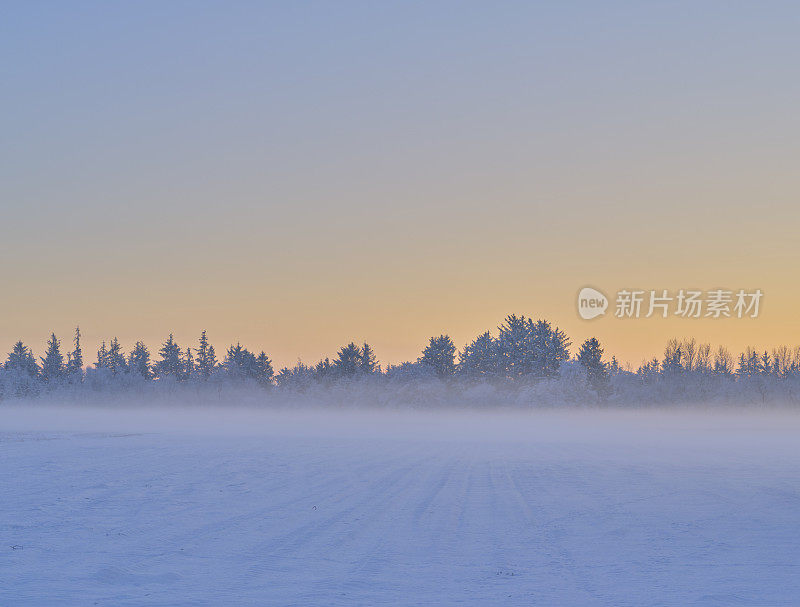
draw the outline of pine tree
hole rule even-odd
[[[228,376],[234,378],[241,378],[246,377],[247,373],[246,364],[246,354],[247,350],[241,346],[241,344],[237,342],[236,346],[229,346],[222,364]]]
[[[564,332],[558,328],[553,329],[548,321],[544,320],[533,322],[530,318],[527,323],[530,343],[526,352],[526,356],[530,370],[537,379],[556,377],[562,363],[569,360],[569,348],[571,342]]]
[[[770,356],[767,351],[764,351],[760,359],[759,372],[764,375],[771,375],[773,372],[773,365],[772,360]]]
[[[657,358],[654,357],[651,361],[645,362],[639,367],[636,373],[637,377],[644,383],[649,383],[656,379],[660,371],[660,364]]]
[[[720,345],[715,354],[712,372],[716,375],[727,377],[731,376],[733,372],[733,359],[728,349]]]
[[[438,377],[443,378],[452,376],[455,370],[455,353],[456,349],[451,338],[447,335],[441,335],[438,337],[431,337],[428,345],[423,351],[419,361],[422,365],[425,365],[432,369]]]
[[[757,351],[751,347],[747,347],[744,353],[740,353],[736,374],[738,378],[751,378],[761,373],[761,360]]]
[[[736,375],[740,378],[742,378],[750,376],[748,359],[744,353],[740,353],[737,366]]]
[[[196,371],[195,362],[190,347],[187,347],[185,355],[183,361],[183,377],[185,380],[189,380],[195,375]]]
[[[271,361],[264,351],[261,352],[256,359],[255,367],[257,375],[256,380],[263,386],[272,385],[274,373]]]
[[[233,379],[243,379],[248,378],[258,380],[258,372],[256,362],[256,357],[246,348],[242,347],[239,342],[234,346],[230,346],[227,351],[223,364],[226,374]]]
[[[109,369],[113,375],[124,373],[126,371],[127,365],[125,357],[118,339],[115,336],[111,341],[105,359],[105,367]]]
[[[381,371],[373,350],[365,341],[360,352],[359,362],[358,360],[359,369],[364,373],[368,374]]]
[[[458,372],[467,377],[476,378],[481,377],[486,378],[496,374],[498,365],[497,356],[497,343],[491,336],[490,332],[487,331],[468,344],[459,355]]]
[[[41,378],[45,381],[52,382],[57,381],[62,378],[65,372],[64,358],[60,350],[60,341],[53,332],[48,342],[45,357],[41,358]]]
[[[215,353],[215,349],[213,345],[209,345],[208,350],[207,363],[207,367],[210,371],[212,374],[219,366]]]
[[[20,340],[13,347],[12,351],[8,355],[4,368],[8,370],[17,370],[22,372],[31,377],[38,377],[39,373],[39,368],[31,350]]]
[[[360,348],[352,342],[340,349],[335,360],[333,361],[333,365],[336,375],[343,377],[351,377],[357,374],[360,370],[362,354]]]
[[[315,365],[314,370],[315,374],[317,378],[323,378],[327,377],[332,373],[333,367],[332,363],[328,357],[324,358],[326,359],[320,361]]]
[[[100,348],[97,352],[97,360],[95,364],[95,369],[108,368],[108,350],[105,341],[103,341]]]
[[[750,349],[750,353],[748,359],[748,364],[750,371],[751,376],[759,375],[762,371],[761,360],[758,353],[755,349]]]
[[[68,353],[67,372],[71,375],[77,375],[82,377],[83,373],[83,357],[81,345],[81,335],[79,327],[76,327],[75,332],[74,341],[73,339],[74,349]]]
[[[197,349],[196,366],[197,375],[203,379],[207,379],[213,372],[217,366],[217,362],[213,345],[209,344],[206,331],[203,329],[199,341],[199,348]]]
[[[525,316],[519,316],[512,314],[507,316],[503,324],[498,327],[497,349],[498,355],[498,371],[508,379],[517,379],[531,373],[533,368],[530,347],[530,331],[529,324]]]
[[[591,388],[601,395],[606,395],[609,390],[609,376],[607,366],[602,360],[603,350],[599,342],[595,337],[588,339],[582,344],[577,359],[586,371],[589,384]]]
[[[561,329],[552,327],[548,321],[544,320],[533,321],[525,316],[508,315],[500,327],[497,342],[497,352],[498,372],[511,380],[529,376],[538,379],[550,378],[558,375],[561,364],[569,359],[570,340]]]
[[[142,341],[137,341],[134,347],[129,354],[127,367],[129,373],[140,376],[147,380],[152,379],[153,375],[150,362],[151,359],[149,350]]]
[[[154,372],[157,378],[161,379],[171,377],[178,380],[182,378],[183,369],[182,350],[174,340],[173,334],[169,334],[167,341],[162,346],[159,352],[161,358],[154,366]]]

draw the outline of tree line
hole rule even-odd
[[[65,350],[55,333],[50,335],[44,355],[37,360],[30,348],[20,341],[15,344],[0,367],[0,396],[22,396],[51,390],[66,385],[120,386],[134,382],[248,382],[265,388],[274,387],[297,388],[355,378],[382,378],[402,382],[418,382],[431,379],[512,384],[529,384],[553,380],[582,382],[589,391],[604,399],[625,391],[633,393],[636,387],[668,386],[674,393],[674,385],[688,385],[689,378],[712,378],[718,382],[751,381],[755,378],[779,381],[800,377],[800,348],[781,347],[762,353],[750,347],[736,358],[723,346],[712,352],[709,344],[699,344],[693,339],[668,341],[663,357],[644,362],[635,370],[622,367],[614,357],[605,361],[603,348],[596,338],[586,339],[571,357],[571,341],[565,332],[547,321],[512,314],[506,317],[494,333],[486,330],[459,351],[448,335],[433,336],[415,361],[381,367],[371,345],[351,342],[339,349],[333,358],[328,357],[311,366],[301,363],[274,371],[272,362],[264,350],[257,354],[238,343],[228,347],[219,361],[205,330],[200,335],[195,347],[182,348],[170,333],[154,356],[141,340],[126,353],[117,337],[102,343],[92,364],[85,364],[80,329],[76,328],[70,347]],[[566,375],[564,370],[571,367],[580,371],[577,375]]]

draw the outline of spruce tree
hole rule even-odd
[[[455,370],[455,353],[456,349],[451,338],[447,335],[441,335],[438,337],[431,337],[428,345],[423,351],[419,361],[422,365],[427,366],[433,370],[438,377],[442,378],[452,376]]]
[[[230,346],[227,351],[223,364],[226,374],[233,379],[254,379],[258,380],[259,375],[256,358],[249,350],[237,342],[236,346]]]
[[[601,395],[606,395],[609,390],[609,376],[607,366],[602,360],[603,351],[598,340],[593,337],[583,343],[578,354],[578,360],[585,370],[587,374],[588,382],[591,388]]]
[[[160,359],[154,366],[154,374],[160,379],[171,377],[178,380],[182,378],[183,368],[182,351],[174,339],[173,334],[169,334],[168,338],[164,343],[159,351]]]
[[[368,374],[380,371],[380,369],[374,352],[368,343],[364,342],[363,346],[360,353],[359,364],[359,369],[364,373]]]
[[[728,349],[720,345],[715,354],[712,372],[716,375],[726,377],[730,377],[733,373],[733,359]]]
[[[744,378],[750,376],[750,370],[749,361],[744,352],[739,354],[738,363],[736,374],[739,378]]]
[[[498,327],[497,349],[498,357],[498,370],[506,377],[510,379],[518,379],[531,373],[533,369],[529,323],[525,316],[519,316],[512,314],[507,316],[503,324]]]
[[[465,347],[463,351],[459,353],[458,372],[466,377],[475,378],[485,378],[496,375],[498,363],[497,358],[497,343],[492,337],[489,330],[478,337]]]
[[[209,375],[213,373],[219,366],[215,353],[215,349],[213,345],[208,345],[208,354],[206,360],[205,366],[204,368],[208,370]]]
[[[129,354],[127,367],[129,373],[140,376],[147,380],[152,379],[153,375],[151,367],[151,359],[149,351],[145,344],[141,341],[137,341],[134,347]]]
[[[127,367],[126,360],[119,341],[117,337],[114,337],[111,341],[105,359],[105,367],[109,369],[114,376],[125,372]]]
[[[81,335],[79,327],[76,327],[73,341],[74,347],[72,351],[68,353],[67,372],[71,375],[77,375],[82,377],[83,371],[83,357],[81,345]]]
[[[37,377],[39,374],[39,368],[31,350],[20,340],[13,347],[12,352],[9,353],[5,364],[5,369],[12,370],[18,370],[32,377]]]
[[[100,348],[97,352],[97,360],[95,364],[95,369],[108,368],[108,350],[105,341],[103,341]]]
[[[352,342],[340,349],[337,354],[337,358],[333,361],[333,365],[336,375],[343,377],[352,377],[360,371],[362,354],[360,348]]]
[[[325,359],[318,362],[314,368],[314,372],[316,377],[320,379],[329,376],[332,372],[333,366],[329,358],[327,356]]]
[[[267,386],[272,384],[274,373],[271,361],[263,350],[256,359],[255,367],[257,375],[256,380],[262,385]]]
[[[212,373],[216,367],[217,363],[213,346],[209,344],[206,331],[203,329],[199,341],[199,346],[197,350],[196,363],[195,367],[198,376],[203,379],[207,379]]]
[[[183,377],[186,381],[190,379],[196,374],[195,362],[190,347],[187,347],[185,355],[183,361]]]
[[[773,372],[773,365],[772,360],[770,356],[767,351],[764,351],[760,359],[759,364],[759,372],[764,375],[771,375]]]
[[[533,376],[540,379],[545,378],[551,378],[557,376],[561,364],[569,359],[569,347],[571,343],[569,339],[561,329],[552,327],[548,321],[544,320],[533,321],[528,319],[529,342],[526,357],[530,362],[526,365]]]
[[[64,358],[60,350],[60,341],[53,332],[48,342],[45,357],[41,358],[41,378],[45,381],[52,382],[57,381],[63,377],[65,371]]]

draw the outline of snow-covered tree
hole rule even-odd
[[[97,359],[95,365],[95,369],[102,369],[108,367],[108,349],[105,342],[104,340],[97,352]]]
[[[642,362],[635,375],[640,379],[642,383],[650,383],[657,379],[660,369],[660,362],[655,357],[649,361]]]
[[[127,368],[127,362],[120,343],[117,337],[115,337],[111,340],[105,359],[105,367],[114,375],[120,374],[126,372]]]
[[[265,386],[272,385],[274,373],[271,361],[264,351],[261,351],[259,355],[256,357],[255,364],[256,379],[261,385]]]
[[[42,384],[39,379],[39,368],[30,349],[25,346],[22,341],[18,341],[10,352],[4,365],[1,366],[0,379],[0,398],[7,397],[31,397],[39,393]]]
[[[534,322],[529,318],[528,323],[530,346],[529,344],[531,372],[538,378],[552,378],[557,376],[561,364],[569,359],[569,348],[571,342],[564,332],[557,327],[553,329],[548,321],[542,320]]]
[[[8,355],[5,363],[4,368],[8,370],[18,370],[31,377],[38,377],[40,370],[31,350],[20,340],[14,344],[12,351]]]
[[[518,379],[525,377],[540,379],[556,377],[562,363],[569,360],[569,352],[570,340],[561,329],[552,327],[548,321],[544,320],[537,321],[513,314],[508,316],[500,327],[497,342],[497,352],[498,370],[501,375],[510,379]]]
[[[259,375],[256,358],[248,349],[238,343],[229,347],[222,365],[225,371],[227,377],[237,380],[248,379],[258,380]]]
[[[70,376],[78,378],[80,380],[83,374],[83,356],[81,344],[81,337],[80,328],[76,326],[73,342],[73,350],[68,353],[67,366],[67,372]]]
[[[187,347],[183,359],[183,373],[182,375],[184,380],[190,380],[195,376],[196,372],[195,361],[190,347]]]
[[[164,343],[159,351],[160,360],[156,361],[153,370],[157,378],[162,379],[170,377],[177,380],[181,379],[183,375],[184,365],[182,357],[182,350],[175,341],[172,333],[170,333],[168,338]]]
[[[301,393],[313,385],[317,378],[314,369],[306,365],[300,361],[293,368],[283,367],[274,378],[279,388],[283,389],[296,391]]]
[[[497,342],[492,338],[489,330],[479,336],[464,348],[459,354],[458,373],[466,377],[473,378],[487,378],[496,375],[498,362]]]
[[[760,358],[759,365],[759,372],[764,375],[771,375],[773,372],[773,365],[772,360],[768,352],[764,351]]]
[[[595,337],[588,339],[581,345],[577,358],[580,363],[586,371],[588,382],[591,388],[601,395],[606,395],[609,390],[609,376],[607,368],[607,364],[602,361],[603,350],[599,342]]]
[[[736,371],[737,377],[742,378],[749,378],[757,376],[761,373],[761,361],[758,353],[753,347],[747,347],[745,351],[740,354]]]
[[[127,367],[129,373],[140,376],[147,380],[152,379],[153,375],[151,367],[151,358],[150,353],[146,345],[141,341],[137,341],[134,347],[129,354]]]
[[[447,335],[441,335],[438,337],[431,337],[428,344],[423,351],[419,360],[420,364],[428,366],[433,370],[438,377],[443,378],[448,377],[453,375],[455,370],[455,356],[456,348],[451,338]]]
[[[332,374],[333,370],[333,366],[329,358],[327,357],[316,364],[314,368],[314,372],[317,378],[322,379],[328,377]]]
[[[362,359],[362,354],[361,350],[355,343],[351,342],[346,346],[340,349],[337,354],[337,358],[333,361],[333,367],[336,375],[342,377],[351,377],[357,375],[361,369]]]
[[[209,344],[206,331],[203,329],[199,341],[199,346],[197,350],[196,363],[195,367],[198,376],[202,379],[207,379],[213,372],[217,366],[217,362],[213,345]]]
[[[41,366],[40,377],[47,382],[55,382],[60,380],[64,376],[65,370],[64,358],[60,349],[60,341],[53,332],[48,341],[45,356],[41,358]]]
[[[713,367],[713,374],[721,376],[728,377],[732,376],[734,369],[734,365],[732,356],[729,350],[723,346],[720,346],[715,353]]]
[[[506,317],[505,322],[498,327],[497,350],[498,372],[508,379],[518,379],[532,372],[532,356],[530,350],[530,326],[525,317],[513,314]]]
[[[358,365],[361,372],[368,374],[379,372],[380,370],[376,356],[373,350],[365,341],[360,352]]]

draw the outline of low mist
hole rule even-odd
[[[593,446],[608,454],[620,449],[634,448],[645,453],[671,452],[724,451],[740,455],[744,453],[800,455],[800,412],[789,409],[711,409],[698,407],[631,409],[608,408],[480,411],[453,408],[446,410],[380,410],[365,408],[339,408],[307,407],[296,409],[262,409],[239,406],[194,406],[176,401],[169,406],[79,406],[37,402],[33,404],[6,404],[0,408],[0,433],[6,436],[17,433],[69,433],[150,434],[197,437],[262,437],[265,441],[293,438],[369,441],[418,441],[452,443],[482,443],[494,445],[538,445],[557,444],[562,449],[572,444]]]

